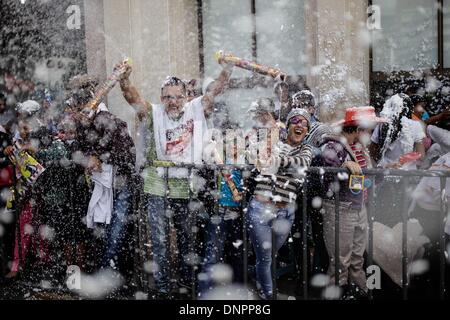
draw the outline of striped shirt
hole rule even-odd
[[[273,156],[271,167],[267,170],[263,170],[256,178],[256,186],[254,194],[263,196],[274,202],[295,202],[297,194],[305,179],[305,174],[304,169],[310,166],[313,156],[313,149],[310,145],[304,144],[296,147],[292,147],[283,142],[279,141],[277,145],[279,153]]]

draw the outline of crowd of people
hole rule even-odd
[[[437,114],[428,114],[426,100],[418,92],[398,93],[389,98],[380,113],[370,106],[352,106],[346,109],[343,119],[334,123],[320,122],[315,95],[306,87],[291,93],[285,80],[278,77],[273,97],[260,97],[248,109],[250,128],[241,128],[228,117],[222,119],[224,106],[219,106],[215,98],[225,92],[234,66],[222,62],[220,75],[202,91],[199,80],[186,81],[171,75],[162,83],[160,103],[147,102],[130,80],[132,66],[120,64],[126,71],[120,76],[120,88],[127,103],[135,109],[141,130],[136,141],[132,139],[126,122],[110,112],[104,102],[95,109],[88,108],[99,86],[98,80],[86,75],[77,75],[68,83],[67,98],[63,108],[56,108],[50,99],[28,100],[9,108],[4,95],[0,96],[1,165],[0,184],[2,191],[1,257],[3,283],[12,282],[34,272],[40,276],[51,274],[56,281],[63,281],[68,266],[75,265],[88,274],[101,269],[118,270],[124,274],[134,274],[134,249],[147,250],[153,264],[152,273],[158,297],[169,298],[176,287],[190,289],[195,286],[198,297],[203,298],[221,284],[216,273],[226,263],[232,268],[233,282],[242,283],[247,271],[255,281],[257,295],[262,299],[270,299],[276,295],[273,285],[273,253],[279,252],[296,230],[307,230],[308,245],[295,239],[294,249],[299,257],[302,245],[307,245],[312,259],[307,263],[309,276],[319,273],[329,274],[329,285],[334,284],[336,272],[342,299],[368,299],[365,256],[368,243],[367,207],[370,189],[377,185],[376,221],[390,229],[402,220],[403,209],[418,218],[429,241],[427,251],[434,260],[439,253],[439,230],[429,217],[439,215],[440,190],[432,178],[423,178],[411,194],[411,208],[400,207],[408,193],[401,187],[402,179],[395,177],[378,178],[365,176],[363,169],[375,168],[448,170],[450,166],[449,131],[450,112],[448,108]],[[225,142],[227,152],[224,158],[222,144],[211,136],[212,129],[223,133],[227,130],[241,129],[244,153],[240,150],[237,136]],[[254,260],[250,269],[244,270],[243,262],[244,232],[248,237]],[[339,257],[335,255],[335,231],[336,196],[340,210]],[[150,245],[143,247],[137,232],[139,223],[148,225]],[[344,174],[308,171],[307,167],[332,167],[344,169]],[[136,154],[144,153],[144,165],[136,164]],[[307,221],[301,220],[303,205],[307,205]],[[145,220],[133,218],[137,211],[144,213]],[[251,170],[235,164],[252,164]],[[374,243],[384,235],[374,234]],[[210,163],[223,165],[209,168]]]

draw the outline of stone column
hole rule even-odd
[[[111,73],[114,65],[126,57],[130,57],[133,61],[133,71],[131,80],[137,87],[144,98],[154,103],[160,103],[160,89],[162,81],[169,75],[174,75],[181,78],[199,78],[198,30],[197,19],[197,0],[108,0],[103,2],[104,14],[104,27],[106,66],[107,75]],[[118,86],[112,90],[108,97],[108,102],[112,111],[129,123],[130,128],[134,133],[134,111],[124,100]]]
[[[106,76],[106,66],[105,47],[103,9],[103,0],[84,0],[86,47],[87,69],[89,74],[100,79],[104,79]]]
[[[320,95],[319,100],[324,103],[321,107],[321,120],[326,121],[332,121],[341,117],[346,107],[367,105],[369,101],[369,33],[366,27],[367,7],[367,0],[309,0],[307,4],[307,13],[306,31],[312,33],[309,37],[307,47],[310,64],[307,78],[309,84],[317,89]]]

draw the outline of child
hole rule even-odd
[[[323,200],[324,218],[324,238],[330,261],[328,272],[332,283],[334,283],[335,271],[335,259],[339,260],[339,284],[344,292],[344,299],[350,297],[353,292],[353,286],[357,285],[356,293],[359,298],[367,298],[366,274],[363,268],[364,260],[363,256],[367,243],[367,215],[365,207],[367,196],[365,191],[350,189],[348,180],[342,181],[338,189],[340,202],[339,258],[335,256],[335,215],[334,186],[335,174],[330,174],[325,177],[328,200]],[[342,127],[341,135],[326,135],[323,139],[323,143],[321,147],[323,166],[328,167],[338,167],[347,168],[352,175],[362,176],[362,169],[370,166],[370,160],[365,151],[365,146],[370,140],[370,131],[377,123],[386,121],[381,118],[377,118],[373,107],[346,108],[345,119],[339,122]]]
[[[206,277],[200,281],[199,288],[199,295],[202,296],[209,290],[213,288],[213,281],[212,276],[214,269],[214,265],[225,262],[224,251],[227,245],[230,248],[225,252],[230,252],[230,258],[235,280],[241,282],[243,278],[242,253],[242,217],[241,213],[243,184],[242,181],[242,172],[238,169],[232,169],[230,170],[221,170],[218,175],[218,186],[220,192],[217,211],[211,215],[206,227],[206,246],[204,262],[202,270]],[[235,144],[234,149],[234,156],[236,156],[237,148]]]

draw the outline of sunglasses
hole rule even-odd
[[[293,124],[295,125],[299,124],[303,127],[308,127],[308,121],[299,117],[293,117],[289,122],[289,124]]]

